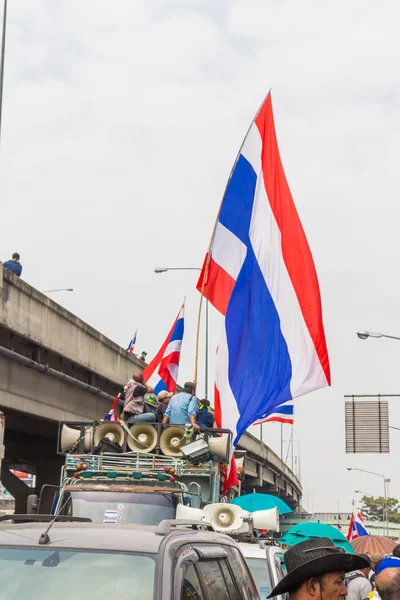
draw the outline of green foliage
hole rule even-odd
[[[386,519],[385,512],[386,508],[385,503],[385,499],[382,497],[363,496],[361,500],[363,504],[361,508],[361,512],[365,519],[372,520],[382,521]],[[389,498],[387,502],[388,518],[389,522],[400,522],[400,502],[395,498]]]

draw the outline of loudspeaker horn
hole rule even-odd
[[[96,446],[105,438],[112,442],[122,446],[124,442],[124,432],[122,427],[118,423],[112,422],[104,422],[95,428],[94,435],[94,443]]]
[[[243,512],[240,507],[232,504],[222,503],[209,504],[203,508],[203,512],[202,521],[210,523],[216,531],[228,533],[232,533],[239,530],[243,525]]]
[[[190,507],[180,503],[177,505],[176,514],[176,519],[188,520],[201,522],[202,520],[203,510],[199,508]]]
[[[181,447],[187,444],[189,440],[185,436],[185,429],[177,426],[171,426],[162,433],[160,437],[160,449],[163,454],[167,456],[179,457],[182,456]]]
[[[209,449],[212,456],[216,456],[226,460],[227,456],[229,437],[227,436],[222,437],[209,437],[208,442]]]
[[[133,437],[129,435],[127,437],[127,443],[129,447],[132,451],[138,451],[148,453],[152,451],[156,447],[158,438],[157,431],[155,427],[147,423],[137,423],[130,428],[130,432]]]
[[[81,431],[71,428],[66,425],[63,425],[61,431],[61,438],[60,443],[62,452],[67,452],[72,449],[79,440],[81,436]],[[92,444],[93,434],[93,427],[89,427],[85,429],[84,438],[84,452],[90,452]]]
[[[277,507],[266,510],[262,510],[256,511],[252,513],[252,520],[254,529],[264,529],[279,532],[279,515]]]

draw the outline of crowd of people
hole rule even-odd
[[[286,575],[272,591],[268,598],[280,595],[289,594],[291,600],[338,600],[346,597],[350,600],[400,600],[400,545],[395,547],[392,556],[386,558],[380,554],[350,554],[342,548],[335,547],[331,540],[327,538],[315,538],[292,546],[284,555],[284,561],[286,568]]]
[[[165,390],[159,392],[155,399],[153,389],[145,381],[142,373],[136,372],[125,386],[121,405],[122,411],[121,415],[125,422],[131,425],[140,422],[156,422],[164,424],[179,425],[191,424],[195,430],[214,426],[214,416],[210,406],[210,402],[206,399],[198,399],[195,394],[195,385],[191,382],[185,383],[182,392],[173,394]]]

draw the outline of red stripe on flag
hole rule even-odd
[[[219,312],[225,315],[228,304],[233,288],[235,284],[235,280],[217,263],[216,263],[211,256],[207,268],[207,273],[203,291],[204,296]],[[206,268],[208,255],[206,255],[198,282],[196,287],[198,291],[202,292],[203,279]]]
[[[215,384],[214,385],[214,417],[217,429],[218,428],[222,428],[222,417],[220,400],[220,396],[219,391]]]
[[[264,420],[259,420],[256,422],[252,424],[255,425],[259,425],[263,423],[270,422],[277,422],[287,424],[293,424],[294,422],[293,418],[277,417],[273,417],[271,418],[267,418]]]
[[[159,365],[166,349],[168,345],[176,324],[179,317],[180,311],[177,317],[172,326],[165,340],[158,353],[142,372],[145,382],[149,379]]]
[[[299,302],[300,307],[328,383],[330,386],[330,367],[322,319],[322,311],[319,286],[312,255],[291,194],[282,165],[276,135],[272,107],[271,95],[269,94],[262,108],[255,121],[263,141],[262,156],[262,165],[264,182],[269,202],[281,233],[281,238],[283,258]]]
[[[229,469],[229,473],[227,469],[225,471],[226,474],[224,484],[223,494],[225,494],[229,488],[240,485],[239,484],[239,482],[237,472],[236,463],[233,455],[232,455]]]

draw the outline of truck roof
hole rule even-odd
[[[96,550],[130,552],[153,553],[158,553],[160,545],[167,535],[156,535],[157,527],[136,525],[118,525],[90,523],[59,523],[55,522],[49,532],[50,542],[46,545],[39,545],[39,537],[48,527],[48,523],[0,524],[0,546],[28,546],[44,548],[61,548],[85,550]],[[215,532],[177,528],[169,531],[167,536],[172,542],[175,537],[184,543],[206,543],[211,541],[236,546],[235,542],[228,536]]]

